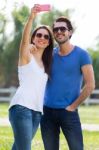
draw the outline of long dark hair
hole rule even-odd
[[[44,29],[48,31],[50,37],[49,40],[49,44],[45,49],[42,56],[42,60],[44,65],[45,71],[48,75],[49,77],[50,75],[52,60],[52,55],[54,43],[52,32],[50,28],[50,27],[43,25],[38,27],[33,31],[31,38],[31,43],[33,43],[33,38],[35,37],[36,33],[39,29]]]

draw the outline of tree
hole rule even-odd
[[[3,75],[3,71],[2,60],[1,57],[2,59],[2,54],[4,50],[5,42],[7,39],[5,33],[5,29],[7,21],[7,20],[4,14],[2,12],[0,15],[0,82],[2,83],[3,78],[4,80]],[[2,84],[1,83],[1,85],[2,85]]]
[[[4,48],[4,50],[3,50],[1,59],[3,67],[3,71],[5,82],[5,86],[8,87],[10,85],[16,85],[17,81],[17,68],[18,56],[18,52],[21,39],[22,32],[24,24],[24,23],[26,20],[29,14],[29,10],[28,7],[24,6],[18,10],[16,8],[12,13],[12,14],[14,22],[14,27],[13,40],[8,42]]]
[[[70,10],[68,9],[64,11],[63,12],[58,10],[53,7],[51,12],[45,13],[47,14],[44,13],[41,17],[40,23],[43,24],[48,25],[52,27],[52,25],[56,18],[58,18],[60,16],[67,16],[65,17],[70,18],[70,15],[73,10]]]
[[[98,88],[99,90],[99,70],[98,72],[99,68],[99,47],[97,47],[97,50],[94,50],[90,48],[88,49],[90,54],[91,54],[92,59],[93,63],[93,66],[95,78],[96,88]]]

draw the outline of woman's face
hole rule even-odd
[[[45,49],[49,44],[49,39],[50,37],[48,31],[46,29],[40,28],[42,29],[38,29],[33,40],[33,42],[36,46],[38,49]]]

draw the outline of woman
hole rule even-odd
[[[39,11],[39,5],[35,5],[31,10],[31,13],[27,22],[24,29],[22,38],[20,46],[19,57],[18,71],[19,81],[19,86],[16,93],[13,98],[10,104],[9,115],[9,120],[10,120],[14,135],[14,143],[12,149],[13,150],[31,150],[31,142],[38,128],[41,117],[43,105],[43,101],[45,88],[47,80],[50,74],[50,69],[52,58],[53,43],[53,39],[52,34],[50,30],[47,26],[41,26],[35,29],[33,33],[31,39],[31,43],[30,40],[30,34],[32,26],[32,22],[36,16]]]

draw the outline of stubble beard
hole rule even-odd
[[[70,39],[68,38],[67,38],[61,41],[56,39],[55,37],[56,42],[60,45],[65,43]]]

